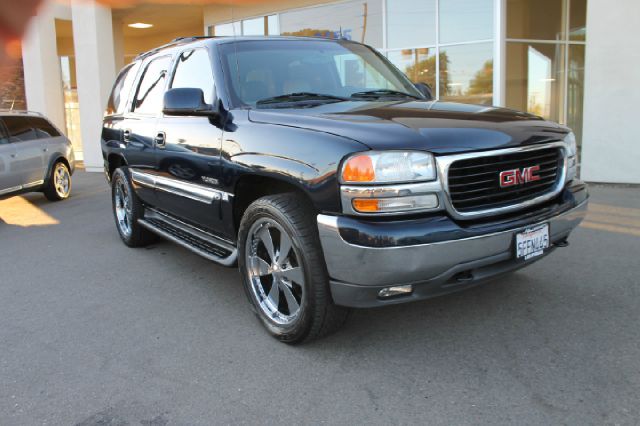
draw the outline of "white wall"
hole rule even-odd
[[[640,1],[636,0],[588,0],[586,64],[585,73],[584,134],[583,138],[582,179],[595,182],[626,183],[640,183],[640,135],[636,127],[640,117],[638,113],[640,102],[640,49],[638,45],[640,38]]]
[[[103,165],[102,153],[100,144],[104,109],[116,75],[116,65],[114,51],[113,23],[110,9],[96,4],[90,1],[77,2],[72,5],[72,20],[76,61],[77,82],[80,111],[80,122],[84,153],[84,163],[87,171],[102,171]]]
[[[49,4],[31,22],[22,46],[22,50],[24,73],[25,91],[28,109],[39,112],[45,115],[59,128],[64,131],[66,127],[64,113],[64,99],[59,59],[57,52],[56,40],[55,17],[65,18],[67,14],[63,7]]]

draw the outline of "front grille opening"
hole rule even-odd
[[[553,147],[532,151],[512,153],[454,161],[451,165],[448,174],[448,181],[449,193],[453,207],[459,212],[464,213],[516,205],[546,194],[554,190],[562,174],[563,157],[561,149]],[[500,187],[500,172],[517,169],[521,170],[532,166],[539,166],[540,170],[536,174],[541,179],[506,188]]]

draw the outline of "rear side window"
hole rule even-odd
[[[147,66],[137,91],[134,103],[134,111],[138,113],[147,114],[152,114],[159,113],[162,109],[164,90],[168,72],[171,62],[171,56],[166,56],[152,60]]]
[[[140,62],[135,62],[122,70],[117,79],[112,90],[107,106],[106,115],[122,114],[125,110],[128,99],[134,83],[137,72],[140,66]]]
[[[181,53],[179,57],[171,86],[171,88],[198,88],[202,90],[204,94],[204,99],[207,104],[213,104],[214,81],[211,62],[207,49],[196,49]]]
[[[60,136],[60,133],[45,119],[41,117],[23,116],[5,116],[3,120],[6,126],[9,136],[11,142],[19,142]]]

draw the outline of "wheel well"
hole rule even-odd
[[[126,161],[125,160],[122,156],[115,154],[111,154],[108,158],[108,175],[110,179],[112,176],[114,171],[118,168],[124,165],[126,165]]]
[[[49,166],[46,172],[47,173],[45,177],[45,184],[49,181],[53,171],[55,165],[59,162],[63,162],[70,171],[70,165],[66,158],[61,155],[57,157],[54,160],[49,163]]]
[[[259,198],[270,195],[285,193],[296,193],[303,197],[308,201],[310,205],[314,205],[309,197],[302,189],[291,183],[275,178],[260,176],[247,176],[240,179],[235,188],[235,195],[233,212],[234,220],[234,224],[236,232],[239,230],[240,223],[245,212],[249,205]]]

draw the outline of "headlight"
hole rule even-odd
[[[571,132],[564,138],[564,142],[566,146],[567,154],[567,174],[566,181],[568,182],[576,178],[578,165],[577,152],[577,146],[575,134]]]
[[[352,156],[345,161],[341,173],[341,182],[346,183],[379,183],[384,184],[406,182],[431,181],[436,179],[436,172],[433,155],[429,153],[416,151],[388,151],[386,152],[374,152],[360,153]]]

